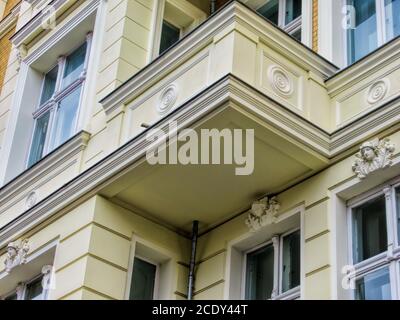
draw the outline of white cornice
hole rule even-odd
[[[361,82],[368,77],[383,69],[384,67],[400,58],[400,37],[398,37],[393,40],[354,64],[342,70],[338,73],[327,80],[326,83],[330,96],[333,97]]]
[[[283,31],[261,17],[252,10],[248,8],[239,2],[233,2],[215,16],[209,19],[179,42],[176,46],[154,61],[102,100],[101,102],[106,113],[109,114],[114,110],[124,104],[132,100],[154,84],[158,82],[173,69],[184,61],[191,53],[199,50],[212,42],[214,37],[223,30],[236,23],[240,23],[261,38],[282,55],[287,57],[298,64],[302,66],[305,70],[309,70],[325,79],[334,74],[338,69],[318,55],[292,38]]]
[[[47,12],[45,10],[40,12],[36,15],[29,21],[12,37],[12,41],[15,46],[26,45],[36,37],[40,32],[44,30],[42,24],[46,17]],[[54,0],[49,3],[53,8],[55,13],[57,17],[67,10],[80,0]],[[86,8],[97,7],[100,0],[86,0]],[[78,16],[82,13],[77,13]]]
[[[249,85],[233,76],[227,76],[205,90],[148,129],[166,129],[170,121],[177,121],[180,130],[208,117],[212,116],[212,112],[218,112],[233,105],[237,105],[261,119],[264,123],[277,129],[284,135],[316,153],[321,159],[325,159],[328,167],[331,158],[340,153],[341,158],[346,157],[350,148],[355,148],[371,135],[373,127],[365,125],[370,122],[375,129],[374,133],[378,135],[377,128],[382,131],[391,128],[399,122],[400,102],[394,102],[376,113],[359,120],[352,127],[344,128],[332,135],[328,134],[278,103],[257,91]],[[0,230],[0,247],[42,222],[54,215],[59,214],[99,193],[101,189],[111,183],[119,176],[145,159],[146,149],[151,142],[146,140],[146,130],[75,178],[27,211],[23,212],[13,221]],[[21,190],[24,177],[20,177],[18,181],[14,181],[0,191],[0,203],[7,197],[13,197],[15,186]],[[54,155],[58,159],[63,159],[57,151]],[[33,177],[35,173],[29,171],[25,174]],[[55,160],[47,160],[43,167]],[[337,158],[333,161],[341,160]]]

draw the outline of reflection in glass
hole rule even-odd
[[[287,236],[283,240],[283,246],[282,269],[282,291],[285,292],[291,289],[298,287],[300,284],[300,230]]]
[[[365,276],[361,279],[356,281],[356,300],[390,300],[391,298],[390,277],[388,268],[384,268],[369,274]]]
[[[399,35],[400,35],[400,0],[385,0],[385,12],[386,18],[385,16],[386,28],[386,36],[388,41]]]
[[[50,110],[36,120],[36,124],[30,152],[28,163],[28,167],[30,167],[39,161],[42,157],[46,139],[47,131],[49,123],[50,115]]]

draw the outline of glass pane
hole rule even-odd
[[[282,270],[282,291],[285,292],[291,289],[298,287],[300,284],[300,231],[298,231],[283,238],[283,244]]]
[[[397,220],[397,227],[398,241],[398,245],[400,245],[400,187],[399,187],[397,188],[396,189],[396,196]]]
[[[353,209],[353,240],[354,262],[357,263],[377,255],[387,250],[387,236],[386,215],[385,200],[384,196],[381,196]]]
[[[44,81],[41,98],[40,103],[41,105],[48,101],[53,95],[54,94],[57,78],[58,70],[58,66],[54,68],[49,72],[45,75]]]
[[[389,40],[399,35],[400,35],[400,0],[385,0],[385,10],[386,32],[387,40]]]
[[[5,298],[4,300],[18,300],[17,294],[15,294],[17,293],[13,294]]]
[[[70,55],[67,57],[63,80],[62,87],[65,88],[79,78],[83,70],[86,54],[86,43],[85,43]]]
[[[270,21],[277,25],[279,24],[279,0],[268,0],[266,3],[259,7],[254,8],[255,10],[266,18]],[[250,5],[251,7],[251,2]]]
[[[385,268],[377,271],[373,273],[367,275],[361,279],[356,282],[356,300],[391,300],[391,294],[390,279],[389,268]]]
[[[302,10],[302,0],[286,0],[286,7],[285,20],[285,24],[288,24],[297,18],[301,16]]]
[[[355,10],[355,15],[352,28],[348,30],[348,49],[349,63],[352,63],[358,60],[377,48],[377,28],[376,5],[375,0],[349,0],[349,5],[353,6]]]
[[[50,112],[47,112],[39,118],[36,121],[35,129],[30,152],[28,164],[28,167],[30,167],[40,160],[43,155],[44,146],[46,141],[46,136],[49,123],[50,116]]]
[[[156,266],[142,260],[138,258],[135,258],[134,261],[132,278],[130,294],[130,300],[152,300],[154,297],[154,291],[156,271]]]
[[[164,20],[163,22],[162,29],[161,38],[160,49],[159,53],[161,54],[164,52],[177,42],[179,41],[180,37],[180,29],[176,27]]]
[[[274,278],[274,249],[272,245],[268,246],[247,255],[246,278],[246,287],[245,298],[248,300],[265,300],[271,298],[272,293],[274,285],[273,286]]]
[[[81,87],[80,86],[62,100],[61,101],[58,106],[56,120],[54,128],[54,133],[52,145],[52,149],[56,148],[65,142],[73,136],[78,112],[77,112],[79,104],[80,99]]]
[[[43,290],[41,280],[42,282],[42,278],[41,278],[37,280],[36,280],[27,286],[27,289],[26,296],[25,300],[42,300],[43,297],[42,296]]]

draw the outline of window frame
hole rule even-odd
[[[290,35],[292,36],[297,32],[302,30],[302,22],[304,13],[302,11],[300,15],[300,16],[296,18],[290,22],[286,24],[286,10],[287,0],[279,0],[279,3],[278,22],[277,26],[282,29]],[[245,0],[245,4],[250,6],[251,8],[250,2],[253,0]],[[301,6],[301,10],[303,11],[303,6]],[[253,10],[257,12],[257,9],[253,9]],[[302,42],[302,39],[298,40]],[[302,37],[302,33],[301,31],[301,35]],[[266,3],[267,0],[265,0]]]
[[[396,300],[400,299],[400,240],[398,236],[398,230],[400,226],[396,221],[397,216],[396,199],[396,189],[400,187],[400,177],[390,183],[367,192],[352,199],[347,202],[347,206],[348,260],[350,265],[354,267],[354,274],[348,275],[348,280],[355,284],[359,279],[363,278],[367,275],[386,267],[389,269],[389,274],[392,300]],[[354,262],[353,229],[354,223],[353,214],[353,209],[381,196],[385,196],[385,207],[387,234],[387,247],[386,251],[355,264]],[[351,294],[352,299],[356,299],[356,287]]]
[[[93,32],[87,33],[85,41],[76,47],[67,54],[59,57],[57,63],[53,65],[47,72],[43,74],[40,93],[36,105],[34,112],[32,114],[32,119],[34,123],[31,135],[27,154],[25,162],[25,168],[28,169],[33,166],[51,152],[60,146],[53,147],[54,140],[55,128],[54,126],[57,120],[58,110],[63,99],[80,87],[81,91],[79,95],[79,99],[77,107],[75,123],[72,125],[73,129],[73,133],[77,131],[86,81],[87,79],[87,72],[89,64],[91,48],[92,48]],[[63,88],[62,85],[68,57],[70,56],[86,43],[85,57],[83,63],[83,68],[81,73],[78,78]],[[30,165],[30,159],[36,131],[38,119],[46,114],[49,111],[49,120],[43,148],[41,158]],[[55,87],[52,97],[43,103],[41,101],[45,85],[45,78],[48,73],[52,71],[56,67],[58,67]]]
[[[14,290],[3,296],[4,297],[0,300],[7,300],[7,298],[12,297],[10,296],[16,295],[17,299],[15,299],[21,301],[24,300],[28,300],[26,299],[28,292],[28,287],[33,283],[39,280],[42,281],[44,277],[44,275],[42,274],[38,274],[38,275],[25,282],[20,283]],[[42,298],[39,300],[47,300],[48,296],[48,290],[45,290],[42,284],[42,293],[41,291]],[[21,289],[20,294],[18,291]],[[18,290],[18,286],[19,287],[21,288]]]
[[[243,251],[242,268],[242,274],[241,299],[244,300],[246,299],[246,284],[247,264],[247,260],[248,254],[252,253],[258,250],[266,247],[272,245],[274,250],[274,275],[273,282],[274,286],[271,298],[268,300],[295,300],[300,298],[301,292],[301,283],[296,287],[289,290],[285,292],[282,292],[283,284],[282,285],[283,275],[283,242],[284,238],[299,231],[301,236],[301,228],[297,227],[286,232],[278,235],[273,236],[272,238],[262,243],[247,250]],[[277,292],[275,296],[273,295],[275,290]],[[300,247],[300,258],[301,256],[301,245]],[[301,270],[301,260],[299,265]]]
[[[387,35],[386,24],[385,0],[375,0],[376,17],[377,45],[375,50],[379,48],[389,41],[394,38],[389,39]],[[358,61],[364,57],[357,60],[351,62],[350,57],[348,44],[349,30],[344,28],[344,41],[343,45],[344,49],[344,55],[347,67],[348,66]],[[348,7],[350,0],[342,0],[342,5]],[[374,51],[373,49],[370,53]]]

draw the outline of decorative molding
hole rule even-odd
[[[28,199],[31,197],[36,197],[36,202],[38,198],[37,191],[32,191],[27,194],[27,190],[31,190],[37,187],[36,183],[41,180],[50,175],[58,168],[62,166],[80,152],[86,148],[91,135],[85,131],[81,131],[65,143],[46,156],[35,165],[25,171],[20,175],[0,189],[0,202],[3,211],[9,202],[16,199],[25,198],[26,209],[31,209],[27,206],[32,203],[33,199]]]
[[[383,79],[376,82],[372,85],[370,87],[367,93],[367,102],[372,105],[384,99],[390,88],[390,81],[387,79]]]
[[[28,239],[24,239],[18,243],[16,242],[12,242],[8,244],[7,249],[7,253],[5,262],[6,272],[9,273],[11,272],[13,268],[17,267],[17,266],[25,264],[27,260],[26,259],[28,253],[30,249],[30,244]]]
[[[270,198],[266,197],[253,203],[247,218],[245,222],[249,229],[254,232],[257,231],[263,227],[270,225],[276,222],[279,209],[280,209],[280,204],[275,197]]]
[[[33,207],[37,203],[38,199],[38,195],[37,191],[33,191],[29,193],[26,200],[26,209],[29,209]]]
[[[163,115],[167,113],[172,109],[175,104],[177,100],[179,91],[177,85],[173,84],[171,84],[165,88],[162,94],[161,94],[159,103],[157,106],[157,112],[161,115]]]
[[[44,267],[43,265],[41,272],[43,276],[42,281],[42,286],[45,291],[47,291],[53,287],[54,283],[54,267],[51,265],[45,265]]]
[[[361,179],[366,178],[369,174],[378,170],[386,168],[392,166],[392,160],[395,148],[388,138],[381,140],[375,139],[375,140],[363,143],[360,148],[360,151],[355,155],[357,159],[355,161],[352,168],[354,173]]]
[[[274,65],[269,67],[268,72],[268,78],[272,87],[276,93],[285,97],[290,97],[292,94],[294,89],[292,80],[290,78],[287,72],[282,68],[276,65]]]
[[[100,101],[105,111],[115,109],[122,105],[126,105],[139,96],[153,84],[159,82],[174,70],[180,66],[197,52],[200,52],[206,46],[215,41],[215,37],[224,34],[224,30],[229,30],[233,26],[243,25],[251,31],[264,42],[269,43],[278,53],[282,54],[292,60],[305,69],[313,72],[324,79],[335,74],[338,70],[338,68],[308,48],[302,45],[293,39],[282,30],[274,25],[267,22],[255,12],[237,1],[233,1],[216,14],[187,35],[176,45],[164,54],[156,59]]]

